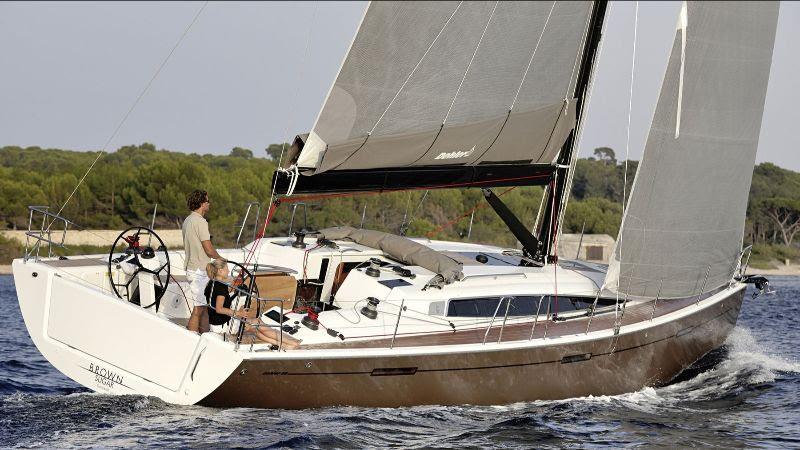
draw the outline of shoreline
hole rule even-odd
[[[756,274],[768,276],[768,275],[779,276],[800,276],[800,265],[792,265],[774,269],[756,269],[749,266],[746,272],[747,275],[751,275]],[[12,275],[12,265],[4,265],[0,264],[0,275]]]
[[[755,275],[753,274],[769,276],[767,275],[780,276],[800,276],[800,265],[789,265],[771,269],[759,269],[751,267],[747,267],[746,274],[749,275]]]

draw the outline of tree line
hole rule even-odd
[[[156,228],[178,228],[187,214],[186,195],[194,189],[206,189],[213,203],[208,217],[215,242],[221,246],[234,244],[249,202],[260,202],[262,220],[271,194],[271,179],[285,145],[273,143],[257,157],[251,149],[236,147],[227,155],[190,154],[159,149],[149,143],[122,147],[101,157],[67,204],[62,214],[85,229],[117,229],[135,225],[149,226],[157,203]],[[297,206],[294,222],[294,229],[304,226],[313,229],[339,225],[350,225],[415,236],[472,241],[508,246],[516,245],[514,239],[491,208],[487,207],[479,189],[445,189],[441,190],[398,192],[327,199]],[[28,224],[28,205],[49,205],[55,212],[64,204],[99,153],[27,147],[0,147],[0,229],[26,229]],[[637,167],[637,161],[619,162],[611,148],[595,149],[594,156],[578,160],[571,195],[564,221],[564,232],[604,233],[616,237],[621,221],[623,194],[629,192]],[[746,243],[793,245],[800,234],[800,174],[765,162],[755,167],[747,214]],[[521,187],[513,189],[496,189],[510,209],[529,227],[534,226],[543,192],[542,187]],[[266,235],[288,234],[293,205],[279,207]],[[245,226],[242,241],[252,238],[255,216],[253,209]],[[623,186],[627,169],[628,186]]]

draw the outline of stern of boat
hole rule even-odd
[[[240,363],[241,359],[229,343],[223,342],[219,335],[207,333],[202,336],[188,330],[181,324],[113,296],[101,280],[107,280],[107,266],[102,259],[87,257],[81,260],[70,260],[73,271],[63,267],[67,261],[41,259],[37,261],[18,259],[13,261],[12,268],[20,309],[30,337],[44,357],[61,372],[80,384],[97,392],[122,395],[135,394],[154,396],[175,404],[194,404],[218,387]]]

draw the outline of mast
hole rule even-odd
[[[554,223],[560,215],[558,210],[567,187],[566,183],[570,170],[575,170],[571,166],[572,156],[576,149],[577,140],[575,135],[580,126],[583,111],[585,96],[592,73],[595,57],[602,34],[603,23],[607,7],[607,1],[603,0],[594,3],[585,45],[577,80],[574,96],[577,100],[575,105],[576,111],[576,125],[563,145],[556,162],[551,181],[546,190],[545,208],[538,232],[538,239],[542,246],[542,255],[546,255],[548,262],[554,262],[558,259],[553,256],[553,245],[556,239],[556,233],[559,227],[559,223]]]

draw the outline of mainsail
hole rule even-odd
[[[711,291],[729,282],[734,272],[742,245],[746,207],[757,147],[772,56],[779,6],[778,2],[690,2],[684,4],[651,127],[605,282],[605,288],[628,295],[650,297],[684,297]]]
[[[374,2],[368,7],[357,34],[311,132],[297,141],[298,146],[286,165],[294,165],[304,177],[340,173],[459,167],[509,167],[509,174],[532,173],[531,165],[552,166],[559,151],[575,125],[577,79],[593,8],[591,2]],[[457,171],[443,174],[458,177]]]

